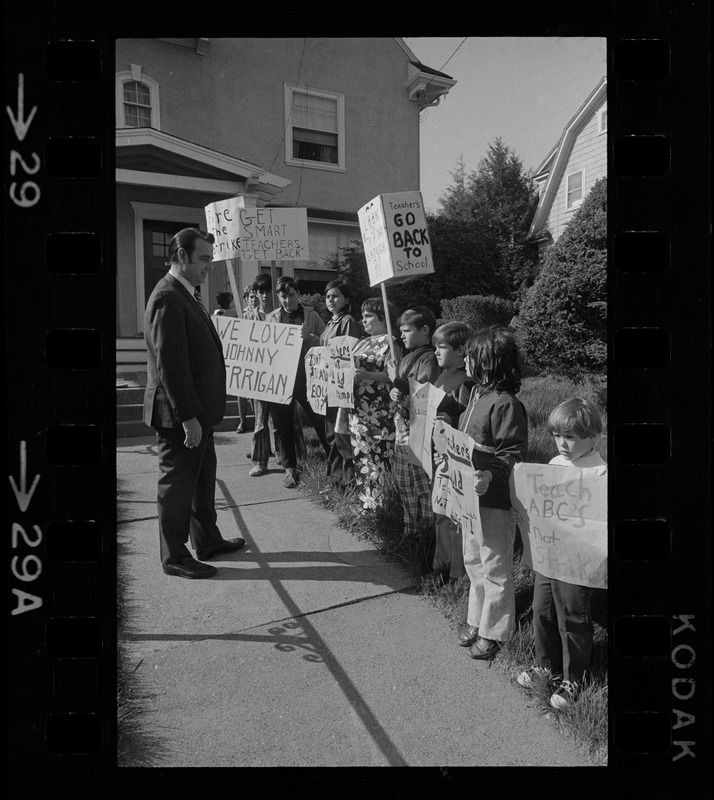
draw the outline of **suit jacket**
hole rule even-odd
[[[203,427],[214,427],[223,419],[226,403],[225,365],[221,341],[208,315],[204,313],[182,284],[168,273],[155,287],[148,301],[144,318],[144,336],[147,348],[147,383],[144,399],[144,422],[155,428],[177,428],[184,421],[196,417]]]

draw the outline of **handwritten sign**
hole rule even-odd
[[[516,465],[511,476],[511,503],[523,520],[519,524],[523,537],[525,560],[533,569],[547,577],[570,583],[597,588],[607,588],[607,467],[582,468],[522,463]]]
[[[292,398],[295,378],[302,345],[300,326],[266,321],[246,320],[223,316],[212,316],[212,320],[222,341],[224,358],[226,363],[226,391],[228,395],[252,398],[286,405]]]
[[[471,460],[474,443],[471,437],[459,431],[441,420],[435,420],[433,441],[435,451],[441,458],[435,472],[432,496],[432,506],[435,512],[449,517],[462,527],[462,531],[476,536],[479,542],[483,541],[480,521],[479,504],[475,489],[474,467]]]
[[[238,204],[240,198],[234,197],[228,199],[209,204],[205,209],[207,231],[214,235],[213,260],[217,261],[240,257],[240,239],[239,216],[241,210]]]
[[[327,401],[329,406],[354,409],[354,397],[353,393],[354,387],[355,366],[352,356],[352,352],[358,339],[347,335],[335,337],[328,342],[330,369]]]
[[[330,363],[328,347],[311,347],[305,357],[305,364],[307,380],[307,397],[313,411],[325,416],[327,407]]]
[[[379,195],[357,211],[358,215],[371,286],[387,281],[398,282],[433,273],[434,265],[422,196],[419,191],[413,191]]]
[[[241,259],[245,261],[266,260],[284,261],[289,260],[309,260],[307,222],[307,210],[303,208],[248,208],[239,211]]]
[[[271,260],[279,261],[292,260],[308,260],[309,256],[307,224],[307,210],[303,208],[239,208],[239,197],[216,202],[205,207],[207,230],[215,236],[213,261],[238,258],[244,261]]]
[[[420,384],[410,378],[410,401],[409,460],[413,463],[421,466],[431,480],[433,463],[432,454],[432,435],[436,418],[436,411],[445,394],[443,390],[434,386],[430,383]]]

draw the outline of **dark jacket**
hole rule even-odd
[[[221,341],[210,319],[184,287],[174,276],[168,274],[157,283],[148,301],[144,318],[144,337],[147,349],[147,384],[144,397],[144,422],[155,428],[178,428],[186,420],[196,417],[203,427],[214,427],[223,419],[226,403],[226,386],[225,365]]]
[[[526,412],[522,402],[509,392],[475,387],[472,391],[469,405],[460,418],[459,429],[469,435],[475,442],[473,464],[478,469],[491,471],[493,478],[486,493],[480,497],[480,506],[489,508],[506,509],[511,507],[509,485],[510,474],[515,463],[523,461],[526,455],[528,434]]]

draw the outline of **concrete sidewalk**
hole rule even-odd
[[[410,577],[372,547],[339,528],[332,513],[310,502],[301,490],[282,487],[283,471],[276,468],[260,478],[248,477],[251,434],[215,433],[218,460],[217,511],[223,537],[243,536],[248,544],[241,551],[210,561],[220,570],[213,579],[192,581],[164,575],[160,564],[155,500],[158,469],[153,436],[119,440],[117,450],[119,539],[128,547],[130,622],[125,645],[148,700],[143,718],[147,731],[161,741],[155,766],[355,766],[588,765],[587,758],[530,707],[526,696],[483,662],[473,662],[457,644],[447,621],[412,589]]]

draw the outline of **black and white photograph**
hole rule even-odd
[[[605,38],[123,38],[116,43],[117,399],[119,634],[119,763],[124,766],[181,767],[386,766],[601,766],[607,765],[607,87]]]

